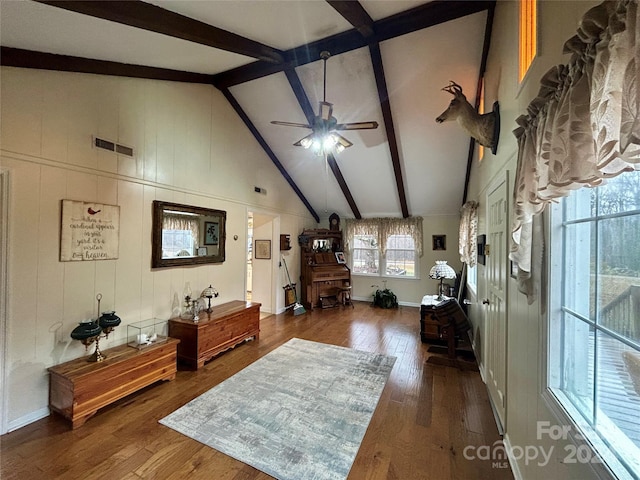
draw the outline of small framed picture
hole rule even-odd
[[[203,245],[219,245],[219,222],[205,222],[205,235]]]
[[[346,259],[344,253],[345,252],[335,252],[335,256],[338,264],[344,264],[346,263]]]
[[[255,240],[255,244],[254,257],[256,259],[271,259],[271,240]]]
[[[199,256],[208,256],[207,247],[199,247],[197,250],[198,257]]]
[[[435,250],[446,250],[446,235],[432,235],[432,245],[433,243],[432,249]]]

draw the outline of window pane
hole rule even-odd
[[[600,311],[599,320],[602,325],[640,343],[640,216],[626,216],[600,220],[598,224],[599,235],[598,240],[598,307]]]
[[[396,276],[415,276],[415,252],[412,250],[387,250],[386,261],[386,274]]]
[[[598,192],[598,205],[599,215],[607,215],[631,211],[640,209],[640,170],[632,172],[625,173],[607,181],[607,183],[594,190]]]
[[[565,312],[563,334],[564,344],[561,348],[560,360],[562,366],[561,370],[562,374],[560,388],[590,423],[593,421],[594,369],[594,331],[591,326]]]
[[[569,221],[594,217],[596,214],[596,197],[598,189],[592,188],[584,188],[571,192],[570,196],[564,200],[565,216],[565,220]]]
[[[598,332],[597,339],[597,346],[598,356],[596,380],[597,403],[598,407],[595,428],[607,443],[613,447],[621,461],[625,458],[640,462],[640,391],[640,353],[634,350],[603,332]],[[639,469],[639,464],[634,467]]]
[[[352,273],[371,274],[377,274],[379,271],[379,254],[377,250],[361,249],[354,249],[353,252],[352,269]]]
[[[367,274],[379,274],[379,256],[378,245],[376,239],[373,235],[355,235],[353,242],[354,246],[352,264],[352,273]]]
[[[189,256],[193,256],[194,243],[191,230],[163,230],[162,235],[163,257],[170,257],[186,255]]]
[[[582,315],[595,321],[595,266],[591,259],[595,257],[595,233],[594,222],[584,222],[565,226],[564,269],[564,305]]]

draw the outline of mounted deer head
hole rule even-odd
[[[480,144],[491,149],[494,154],[496,153],[499,130],[499,116],[497,108],[497,102],[494,103],[494,111],[482,115],[478,114],[476,110],[467,100],[461,88],[457,83],[450,81],[450,84],[441,89],[451,94],[455,97],[451,101],[447,109],[435,119],[437,123],[442,123],[446,121],[456,120],[460,126],[464,129]]]

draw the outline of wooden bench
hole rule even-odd
[[[49,402],[50,409],[71,421],[73,429],[81,426],[101,408],[140,389],[158,381],[174,379],[177,371],[177,346],[180,341],[169,337],[166,341],[159,342],[139,350],[125,344],[103,351],[107,358],[100,362],[88,362],[85,356],[59,365],[48,368],[50,375]]]

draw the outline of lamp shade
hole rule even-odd
[[[429,277],[433,279],[452,279],[456,278],[456,274],[452,267],[448,265],[446,261],[437,260],[435,265],[430,269]]]
[[[218,293],[217,290],[210,285],[210,286],[204,289],[201,295],[201,297],[209,298],[218,297]]]

